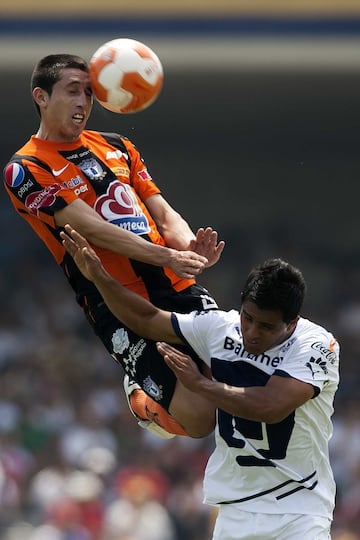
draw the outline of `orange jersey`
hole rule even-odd
[[[55,223],[54,214],[79,197],[95,210],[104,220],[137,234],[156,244],[166,245],[144,203],[147,198],[160,192],[159,188],[154,184],[143,160],[134,145],[126,138],[114,133],[102,133],[85,129],[77,141],[72,143],[58,143],[39,139],[34,136],[15,154],[7,165],[4,173],[5,187],[16,210],[29,224],[46,245],[58,263],[64,267],[67,257],[59,235],[60,230]],[[172,270],[134,261],[105,249],[94,247],[109,273],[128,288],[147,298],[151,297],[151,291],[162,290],[170,290],[181,291],[193,284],[194,280],[181,279]],[[68,275],[70,282],[72,276]]]

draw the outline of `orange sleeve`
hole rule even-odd
[[[128,151],[131,161],[131,167],[130,182],[140,198],[144,201],[152,195],[161,193],[161,191],[152,179],[144,161],[136,147],[128,139],[124,138],[123,141]]]
[[[21,164],[17,167],[22,167],[25,175],[25,180],[20,188],[11,186],[7,183],[6,188],[17,211],[21,213],[25,212],[54,228],[56,228],[54,217],[55,212],[63,208],[77,198],[73,190],[67,188],[62,184],[56,181],[52,174],[36,164],[23,159]],[[5,176],[9,173],[8,168],[13,166],[11,163],[5,171]]]

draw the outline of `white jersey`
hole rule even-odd
[[[328,455],[328,442],[332,434],[333,401],[338,382],[339,346],[333,335],[320,326],[304,318],[300,319],[293,334],[284,342],[259,355],[250,354],[244,350],[239,313],[234,310],[228,312],[216,311],[172,315],[174,329],[180,337],[186,341],[211,369],[215,380],[234,386],[264,386],[272,374],[290,377],[312,384],[314,388],[314,397],[277,424],[268,424],[236,417],[219,409],[217,413],[216,446],[207,465],[204,482],[205,502],[209,504],[224,504],[237,503],[244,510],[263,513],[297,513],[317,515],[332,518],[335,495],[335,485]]]

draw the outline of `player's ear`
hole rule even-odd
[[[300,316],[297,316],[297,317],[288,323],[287,328],[288,331],[291,332],[295,329],[296,325],[300,318]]]
[[[41,107],[47,104],[49,96],[47,92],[41,88],[39,87],[35,87],[32,92],[32,95],[34,100],[39,107]]]

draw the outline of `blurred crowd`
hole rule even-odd
[[[127,406],[122,386],[123,373],[88,327],[81,311],[75,304],[72,292],[54,263],[40,251],[30,259],[19,250],[16,260],[3,254],[0,275],[0,288],[3,307],[0,312],[0,539],[5,540],[209,540],[216,510],[202,504],[202,478],[207,459],[213,447],[213,436],[198,440],[179,437],[165,441],[138,427]],[[325,324],[338,334],[342,345],[342,382],[337,395],[333,438],[330,445],[331,457],[338,488],[337,503],[332,540],[360,540],[360,399],[359,388],[360,368],[356,362],[360,347],[360,283],[352,289],[349,280],[340,282],[337,293],[342,302],[319,308],[319,313],[327,313]],[[225,263],[221,271],[225,274],[228,270]],[[212,290],[218,290],[218,280]],[[345,287],[352,291],[347,296]]]

